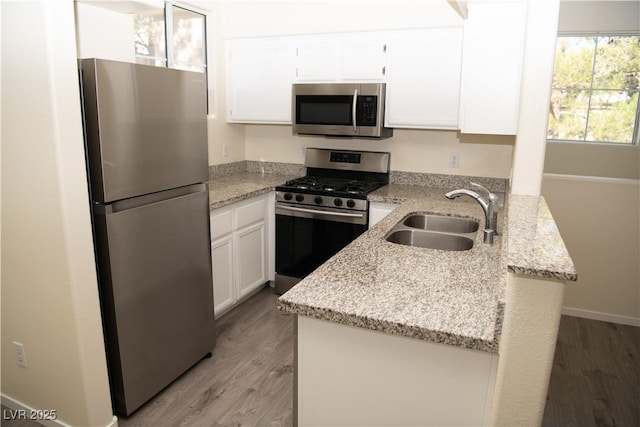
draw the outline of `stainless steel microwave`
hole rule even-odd
[[[301,134],[335,136],[386,138],[393,136],[393,129],[384,127],[385,83],[310,83],[310,84],[293,84],[292,106],[293,134]]]

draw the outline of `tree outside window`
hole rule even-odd
[[[206,28],[205,15],[171,3],[166,1],[164,9],[154,9],[133,15],[134,25],[134,39],[136,58],[137,63],[202,72],[206,72]]]
[[[605,142],[625,144],[631,144],[638,141],[638,101],[640,89],[640,36],[600,36],[584,36],[558,37],[552,89],[548,133],[548,140],[588,142]]]
[[[165,29],[164,12],[160,10],[136,14],[133,15],[134,23],[134,38],[136,61],[138,63],[163,67],[167,66],[166,52]]]

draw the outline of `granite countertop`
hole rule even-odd
[[[518,274],[565,281],[577,281],[577,272],[555,222],[544,198],[533,196],[511,195],[509,199],[508,209],[509,213],[508,218],[507,267],[510,272]]]
[[[409,213],[422,212],[473,218],[484,224],[483,212],[476,202],[464,197],[451,201],[444,198],[444,193],[451,189],[391,184],[373,192],[368,197],[369,201],[400,204],[393,212],[277,300],[281,310],[358,327],[481,351],[498,352],[503,319],[507,272],[562,281],[578,279],[575,268],[544,199],[540,197],[510,195],[505,207],[503,197],[499,202],[503,207],[499,212],[498,231],[493,245],[483,245],[481,229],[477,234],[474,247],[470,251],[450,252],[410,247],[387,242],[384,237],[392,227]]]
[[[284,311],[378,331],[488,352],[497,352],[502,324],[507,272],[562,281],[577,279],[576,271],[543,197],[509,195],[507,204],[499,212],[498,234],[493,245],[482,244],[483,232],[478,230],[474,247],[469,251],[451,252],[411,247],[387,242],[384,238],[390,229],[409,213],[422,212],[473,218],[484,224],[483,212],[479,205],[469,198],[450,200],[444,199],[444,193],[456,187],[446,189],[417,185],[389,184],[368,195],[369,201],[399,204],[398,208],[278,299],[279,308]],[[278,185],[298,176],[273,173],[238,172],[210,179],[210,206],[214,209],[271,191]]]
[[[376,191],[370,200],[388,202],[401,202],[398,208],[278,299],[280,310],[344,324],[440,343],[489,352],[497,352],[501,327],[507,271],[502,248],[502,236],[496,236],[493,246],[482,244],[483,233],[478,231],[473,249],[466,251],[442,251],[405,246],[387,242],[384,235],[409,213],[422,212],[473,218],[484,224],[482,209],[474,202],[449,201],[443,197],[446,190],[415,186],[390,186]],[[410,194],[418,197],[405,199]]]
[[[240,172],[226,175],[211,177],[209,181],[209,201],[211,210],[223,207],[233,203],[273,191],[275,187],[284,183],[290,179],[296,178],[296,175],[291,175],[268,173]]]

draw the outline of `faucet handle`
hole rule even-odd
[[[474,187],[478,188],[485,191],[487,194],[489,198],[492,202],[496,200],[496,195],[483,186],[479,184],[474,182],[470,182],[471,186]]]

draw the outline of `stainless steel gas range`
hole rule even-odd
[[[275,290],[281,295],[364,232],[368,226],[368,207],[367,194],[389,183],[390,152],[377,152],[307,148],[305,163],[307,170],[306,176],[288,182],[281,186],[276,187],[276,267]]]

